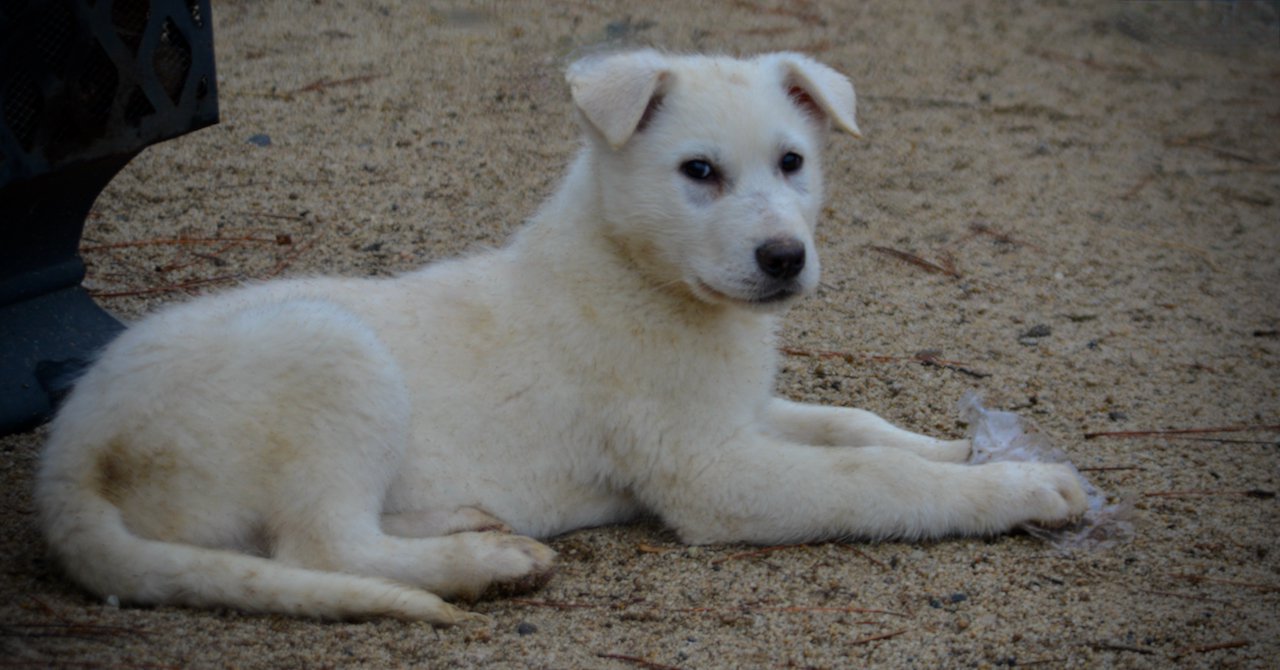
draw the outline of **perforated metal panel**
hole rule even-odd
[[[207,0],[0,0],[0,186],[48,172],[62,165],[128,152],[217,122],[212,33]]]

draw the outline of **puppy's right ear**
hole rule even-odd
[[[639,128],[660,99],[662,86],[668,75],[664,57],[657,51],[643,50],[584,58],[572,64],[566,74],[574,103],[588,123],[615,149],[623,146]]]
[[[801,54],[782,52],[764,56],[782,65],[784,73],[784,84],[793,100],[803,108],[811,110],[815,116],[825,119],[836,127],[858,138],[863,137],[855,121],[856,94],[848,79],[833,69]]]

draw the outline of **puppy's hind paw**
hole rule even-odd
[[[492,621],[491,617],[480,613],[456,608],[459,613],[457,620],[451,625],[459,625],[482,626],[490,624]]]
[[[383,602],[377,607],[348,613],[345,618],[363,619],[372,616],[389,616],[408,621],[420,621],[439,627],[484,623],[488,621],[488,616],[466,610],[444,601],[436,595],[429,592],[394,585],[382,595],[391,602]]]
[[[468,625],[468,626],[487,625],[492,620],[488,616],[477,612],[473,612],[447,603],[441,603],[444,607],[427,620],[434,626],[439,628]]]
[[[476,567],[487,573],[480,582],[473,582],[473,587],[457,590],[452,596],[465,600],[471,600],[507,597],[533,591],[545,585],[554,576],[556,553],[548,546],[528,537],[498,532],[470,533],[472,543],[483,545],[477,548],[475,555]]]
[[[523,573],[494,580],[480,597],[485,598],[508,597],[530,592],[541,588],[547,584],[555,573],[555,561],[556,553],[550,547],[529,538],[520,536],[507,536],[511,542],[511,547],[524,554],[529,564]]]

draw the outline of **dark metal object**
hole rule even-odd
[[[97,306],[79,285],[86,271],[77,247],[93,201],[114,175],[147,146],[218,122],[211,20],[209,0],[0,0],[0,435],[25,429],[46,420],[87,360],[122,329],[121,324]]]

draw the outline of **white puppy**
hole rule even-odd
[[[782,53],[741,60],[639,51],[580,60],[567,73],[587,139],[559,190],[507,247],[390,279],[306,279],[262,284],[166,309],[128,329],[83,377],[57,417],[38,478],[36,499],[48,540],[72,576],[95,593],[133,603],[176,603],[331,618],[386,615],[447,625],[472,616],[440,599],[474,597],[494,587],[529,588],[551,574],[554,552],[532,539],[655,513],[689,543],[781,543],[834,538],[922,537],[1003,531],[1025,521],[1061,522],[1085,510],[1085,496],[1067,466],[1029,463],[964,464],[968,443],[940,441],[901,430],[865,411],[804,405],[773,397],[777,313],[819,281],[813,231],[822,200],[820,157],[831,124],[856,135],[854,90],[844,76],[802,55]]]

